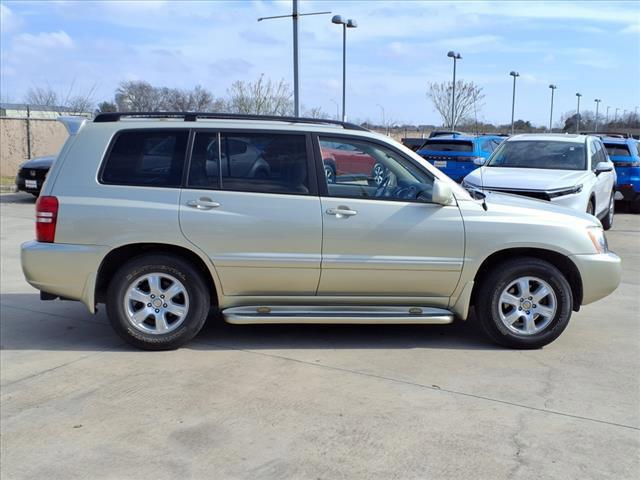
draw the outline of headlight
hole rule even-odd
[[[591,227],[586,230],[595,248],[596,252],[601,254],[608,252],[608,246],[607,241],[602,228],[600,227]]]

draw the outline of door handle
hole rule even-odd
[[[349,217],[353,216],[357,214],[357,211],[353,210],[346,206],[339,206],[336,208],[330,208],[325,211],[329,215],[333,215],[337,217],[338,218]]]
[[[211,199],[207,197],[200,197],[200,199],[187,201],[186,204],[187,206],[201,210],[208,210],[220,207],[220,203],[216,202]]]

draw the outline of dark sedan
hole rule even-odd
[[[39,195],[43,184],[50,169],[56,157],[54,156],[44,156],[33,158],[21,164],[15,181],[18,190],[27,192],[37,196]]]

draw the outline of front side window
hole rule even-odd
[[[490,159],[487,166],[494,167],[528,168],[562,170],[586,170],[586,155],[584,143],[574,143],[562,141],[519,140],[503,142]]]
[[[329,196],[336,197],[416,201],[431,202],[433,177],[390,148],[366,140],[320,137],[320,147],[325,173],[325,179]]]
[[[274,193],[309,194],[308,163],[307,159],[306,140],[305,135],[278,134],[197,132],[195,137],[187,186],[198,188],[206,188],[239,191]]]
[[[165,187],[177,187],[181,185],[188,135],[188,130],[145,130],[143,131],[123,131],[116,138],[106,158],[103,169],[101,179],[102,183],[113,184]]]

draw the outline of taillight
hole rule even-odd
[[[55,234],[58,210],[58,199],[54,196],[40,196],[36,203],[36,240],[42,242],[53,243],[55,238]]]

